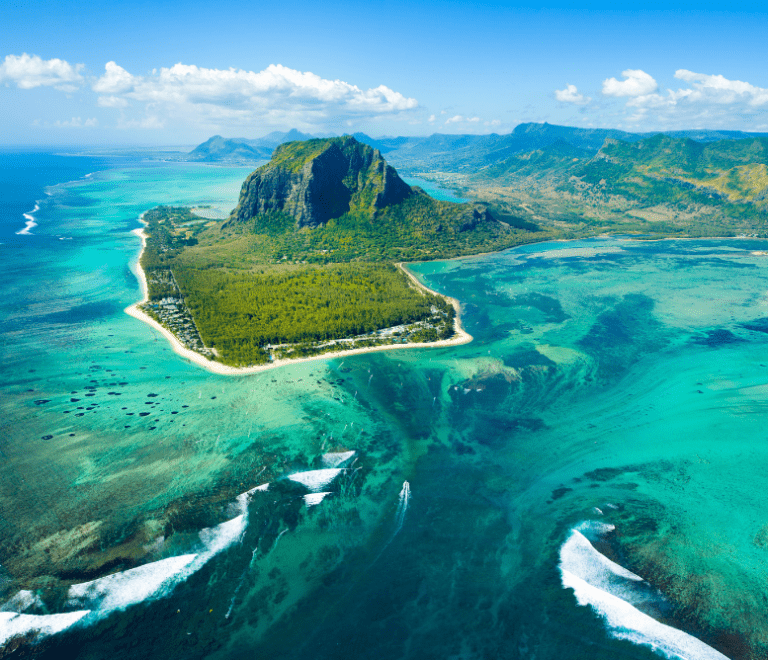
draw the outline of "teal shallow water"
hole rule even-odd
[[[150,329],[121,311],[140,296],[131,268],[140,247],[132,231],[142,210],[159,203],[209,204],[229,210],[247,170],[195,166],[132,164],[57,188],[37,215],[36,236],[5,245],[1,320],[3,373],[0,500],[0,602],[27,588],[42,600],[27,613],[45,615],[77,609],[65,596],[71,585],[144,566],[160,572],[193,553],[197,562],[129,605],[126,585],[116,610],[93,600],[77,604],[98,611],[64,632],[45,638],[35,653],[50,658],[155,657],[161,658],[332,657],[652,658],[647,637],[625,641],[599,606],[578,606],[573,590],[564,588],[558,564],[571,529],[589,519],[616,527],[593,541],[596,550],[649,581],[658,597],[652,613],[661,621],[698,637],[730,658],[763,658],[768,645],[764,595],[768,516],[761,496],[768,448],[763,423],[768,397],[768,293],[764,241],[587,241],[530,246],[495,255],[412,266],[425,283],[464,302],[464,323],[475,342],[450,349],[394,351],[290,366],[246,377],[218,377],[187,363]],[[328,467],[328,452],[356,451],[317,497],[288,475]],[[212,538],[245,511],[242,524],[213,550]],[[269,481],[269,490],[238,495]],[[403,481],[410,484],[410,499],[402,501]]]

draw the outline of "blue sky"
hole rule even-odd
[[[507,132],[522,122],[531,121],[643,131],[708,127],[768,132],[768,12],[758,3],[743,2],[735,13],[704,2],[643,3],[616,10],[617,3],[599,2],[577,7],[570,3],[448,2],[311,2],[291,0],[276,2],[132,2],[128,4],[5,0],[0,25],[0,144],[128,144],[171,145],[196,144],[214,135],[253,137],[294,127],[313,133],[365,131],[375,136]]]

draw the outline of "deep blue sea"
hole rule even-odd
[[[248,169],[156,161],[141,153],[93,156],[0,152],[0,384],[0,657],[61,659],[430,658],[611,659],[762,659],[768,656],[768,511],[764,498],[768,445],[768,242],[759,240],[657,241],[603,239],[533,245],[481,257],[411,265],[424,283],[461,301],[463,323],[475,341],[461,347],[392,351],[297,364],[248,376],[216,376],[176,355],[161,335],[122,311],[142,297],[135,274],[140,213],[158,204],[208,205],[227,213],[234,205]]]

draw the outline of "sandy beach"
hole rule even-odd
[[[143,228],[132,230],[142,240],[142,248],[135,265],[134,273],[139,281],[143,296],[141,300],[125,309],[127,314],[151,326],[164,336],[177,354],[214,373],[233,376],[253,374],[287,365],[313,361],[348,357],[352,355],[387,350],[399,350],[417,348],[432,348],[462,345],[471,342],[473,338],[463,328],[460,321],[460,305],[459,301],[436,292],[421,284],[415,276],[401,263],[396,264],[420,290],[444,297],[450,302],[456,311],[454,324],[455,336],[449,339],[426,343],[395,344],[346,350],[301,358],[276,360],[268,364],[245,367],[233,367],[210,360],[198,353],[187,348],[167,329],[143,312],[138,306],[148,302],[148,289],[146,277],[140,263],[146,244],[146,235]],[[143,222],[143,213],[139,219]]]

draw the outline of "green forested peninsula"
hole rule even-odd
[[[231,364],[264,363],[273,352],[277,357],[310,355],[318,352],[376,345],[375,342],[433,341],[448,338],[453,334],[454,309],[443,297],[429,294],[423,295],[405,282],[403,274],[391,264],[336,264],[328,267],[312,267],[280,272],[256,273],[226,271],[215,269],[181,269],[174,271],[176,282],[206,346],[214,348]],[[375,336],[376,331],[385,328],[395,328],[385,336]]]
[[[168,327],[188,346],[226,364],[241,366],[264,363],[279,357],[294,357],[380,344],[438,341],[453,336],[455,309],[445,298],[418,290],[393,261],[443,258],[494,250],[529,241],[531,230],[498,220],[484,205],[441,202],[406,184],[375,149],[347,137],[288,143],[277,147],[270,163],[256,170],[245,180],[237,207],[225,222],[202,219],[185,208],[159,207],[145,214],[147,241],[141,262],[147,278],[149,299],[143,310]]]

